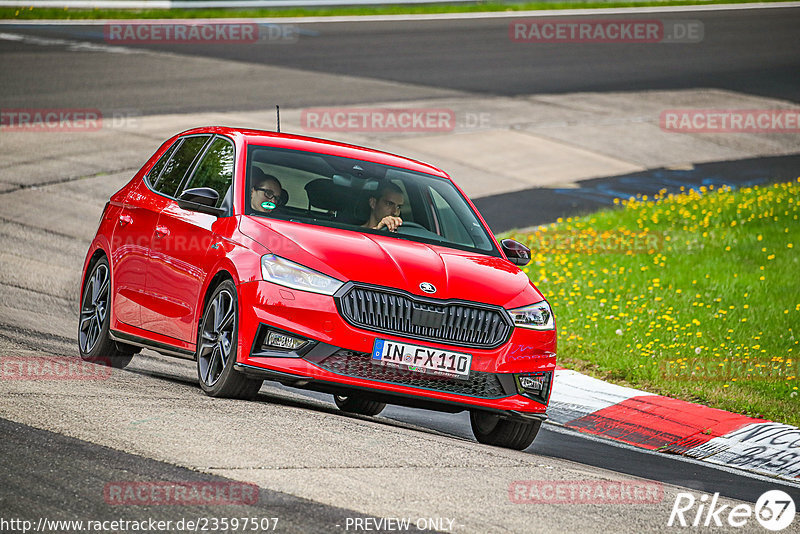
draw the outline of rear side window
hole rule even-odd
[[[208,187],[215,190],[219,195],[217,207],[221,205],[233,179],[234,163],[234,148],[232,143],[225,138],[217,137],[210,145],[189,182],[184,189],[203,187]]]
[[[177,147],[182,143],[178,140],[172,144],[172,145],[162,156],[151,169],[147,176],[148,183],[152,186],[157,182],[162,171]]]
[[[175,149],[172,157],[165,166],[158,179],[157,182],[153,183],[153,187],[157,192],[170,197],[174,197],[179,188],[181,183],[187,172],[190,169],[198,154],[211,136],[206,135],[204,136],[196,136],[185,138],[179,147]]]

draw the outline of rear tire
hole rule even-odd
[[[128,346],[119,344],[112,340],[109,333],[111,314],[111,281],[110,270],[107,258],[103,256],[94,263],[90,272],[85,279],[81,294],[81,304],[78,331],[78,342],[80,355],[83,360],[120,369],[126,367],[131,360],[136,349],[132,346],[128,351]]]
[[[380,413],[385,407],[387,404],[358,397],[338,395],[334,395],[334,400],[338,408],[344,412],[369,416],[374,416]]]
[[[496,414],[478,410],[470,412],[470,420],[473,432],[478,442],[490,445],[519,450],[523,450],[530,446],[537,434],[541,425],[541,421],[524,421],[505,419]]]
[[[239,305],[236,296],[236,286],[229,280],[224,280],[214,291],[209,298],[197,331],[197,348],[195,352],[197,363],[197,377],[200,382],[200,388],[211,397],[249,400],[256,396],[264,381],[248,378],[233,368],[239,349]]]

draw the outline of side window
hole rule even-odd
[[[470,237],[469,233],[451,206],[441,195],[437,190],[430,188],[431,195],[441,226],[443,236],[456,243],[471,246],[475,244]]]
[[[174,155],[165,166],[158,180],[153,186],[156,191],[167,196],[174,197],[187,171],[190,169],[198,154],[211,136],[205,135],[185,138],[182,144],[174,151]]]
[[[394,179],[396,180],[390,180],[390,182],[399,187],[403,193],[403,196],[405,200],[403,207],[402,206],[400,215],[403,220],[410,221],[414,221],[410,199],[410,197],[406,188],[406,184],[401,180]]]
[[[202,187],[208,187],[214,189],[219,195],[218,208],[221,204],[232,182],[234,166],[234,145],[225,138],[217,137],[210,145],[189,182],[184,189]]]
[[[162,171],[177,147],[181,144],[181,140],[177,140],[172,145],[155,164],[147,175],[146,179],[151,188],[157,182]]]

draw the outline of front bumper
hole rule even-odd
[[[332,297],[287,289],[267,282],[249,282],[239,286],[241,316],[239,328],[240,355],[236,368],[247,375],[276,381],[292,386],[340,394],[354,393],[385,402],[454,412],[474,408],[504,413],[509,416],[543,418],[549,398],[555,366],[555,331],[540,332],[526,329],[515,329],[508,341],[495,349],[462,348],[457,345],[430,343],[357,328],[342,320]],[[469,352],[473,356],[469,379],[463,380],[432,376],[373,364],[370,355],[376,338],[395,340],[442,349]],[[267,327],[311,340],[297,351],[265,349],[261,344]],[[539,394],[523,390],[519,381],[520,375],[534,375],[546,385]]]

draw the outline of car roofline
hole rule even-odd
[[[390,166],[429,174],[452,181],[450,176],[442,170],[430,164],[395,154],[371,148],[324,139],[294,134],[246,128],[240,128],[221,126],[205,126],[188,129],[176,135],[180,136],[204,133],[210,133],[238,137],[247,145],[262,144],[278,148],[291,149],[314,152],[330,155],[359,159]]]

